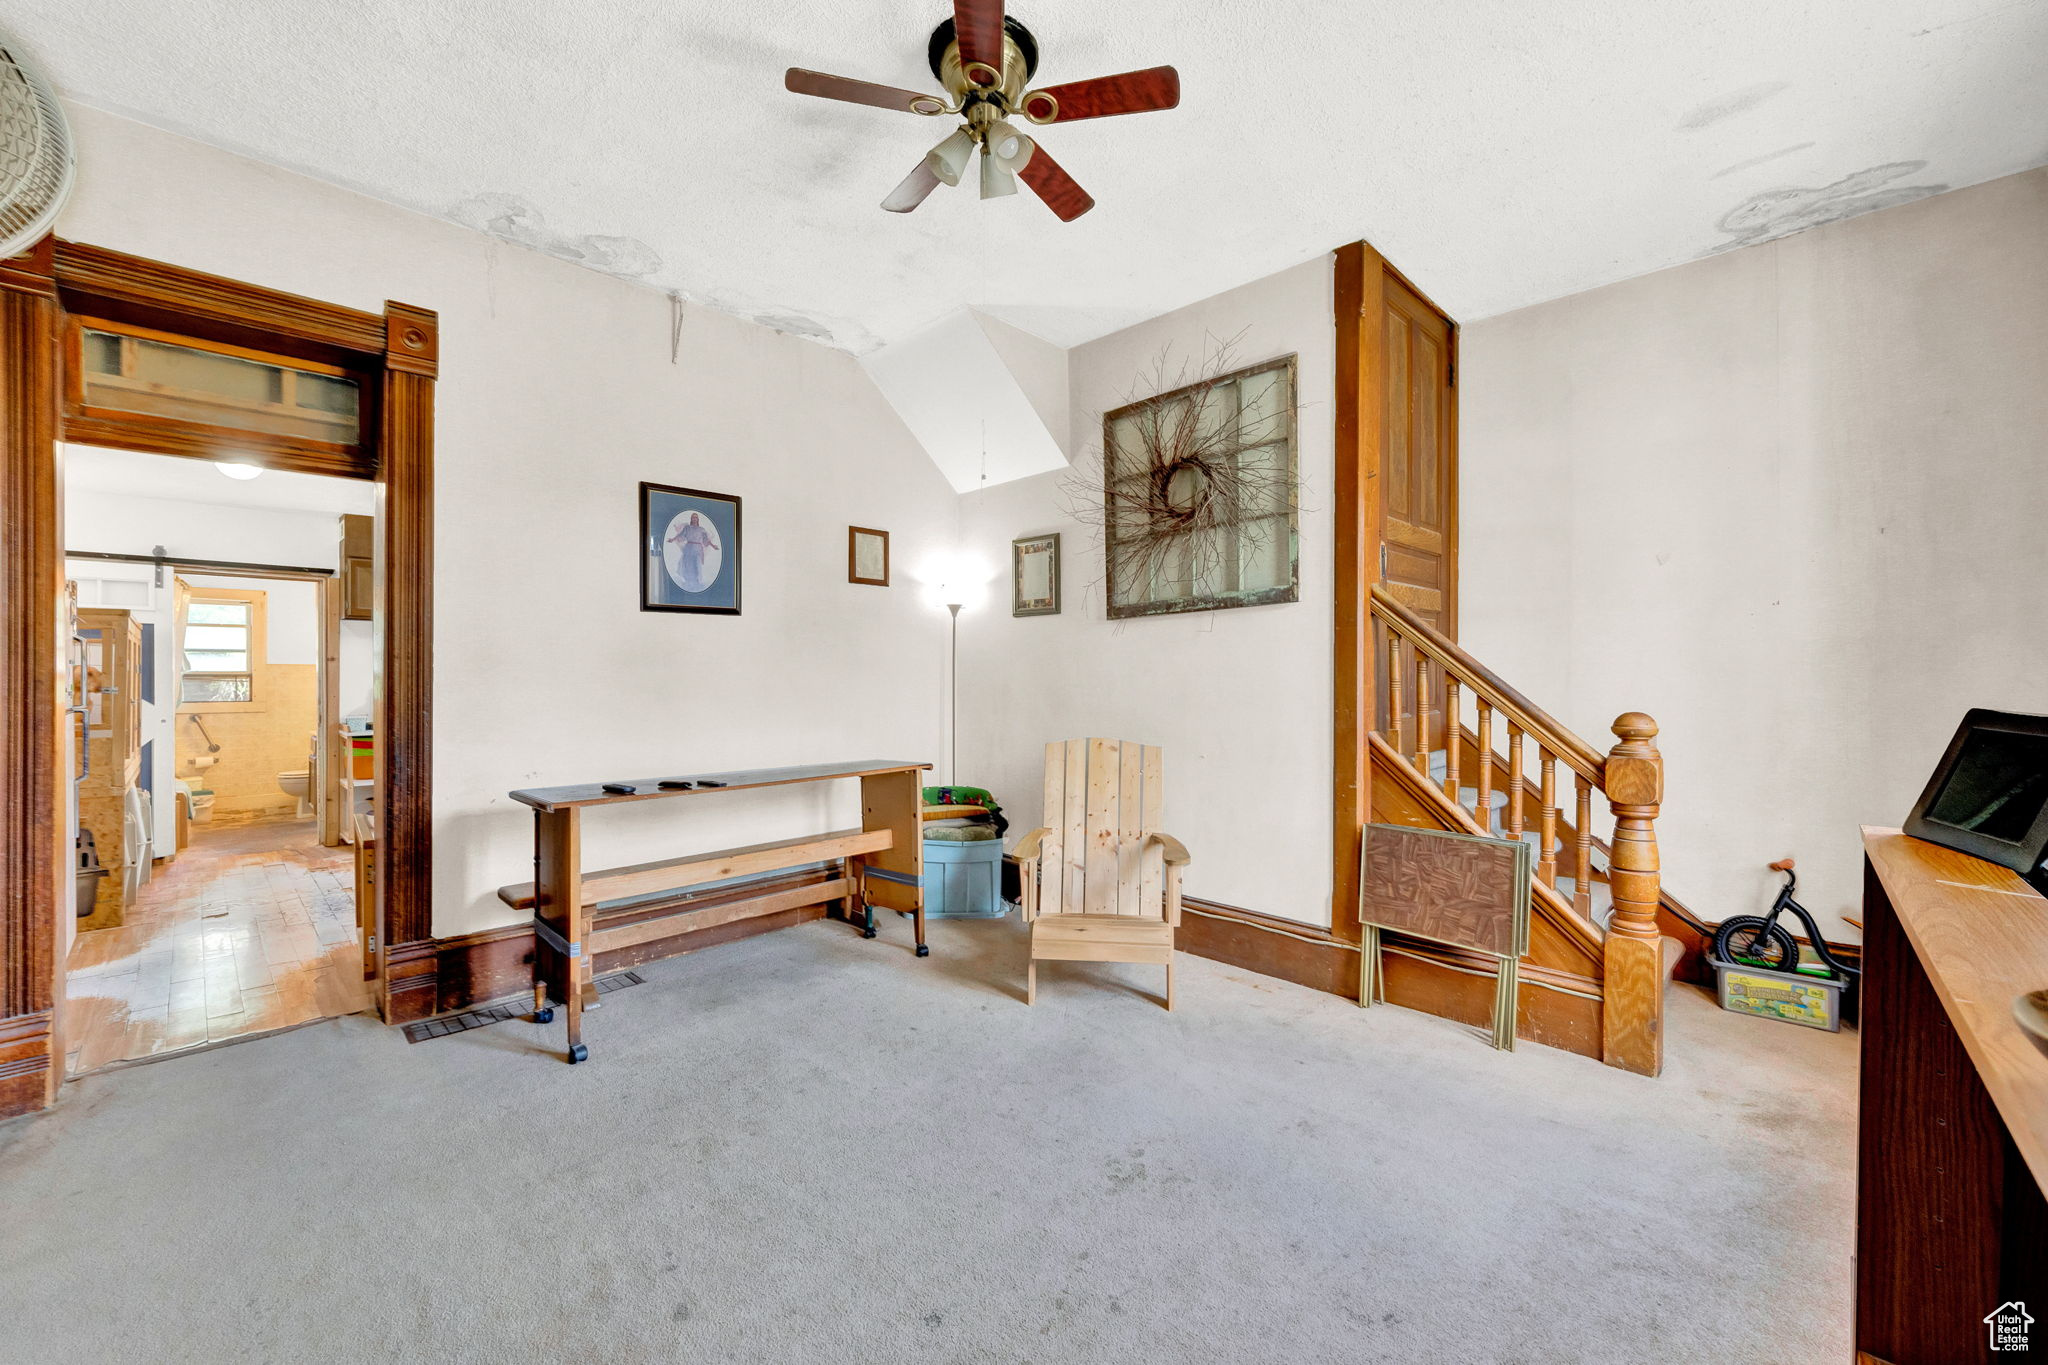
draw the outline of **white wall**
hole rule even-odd
[[[65,502],[66,550],[148,555],[161,543],[170,556],[331,570],[338,566],[338,512],[238,506],[118,493],[98,488],[67,490]]]
[[[1596,743],[1615,714],[1639,707],[1660,721],[1670,789],[1659,827],[1667,885],[1708,919],[1761,910],[1776,886],[1764,863],[1797,855],[1803,898],[1831,935],[1855,936],[1836,918],[1861,900],[1859,823],[1896,826],[1906,815],[1963,712],[1972,705],[2048,713],[2048,639],[2038,598],[2048,570],[2048,170],[2036,170],[1476,323],[1464,329],[1462,379],[1462,643]]]
[[[1059,474],[1041,476],[963,497],[962,541],[1000,570],[985,607],[962,617],[960,781],[989,786],[1005,804],[1017,835],[1039,823],[1043,742],[1089,735],[1163,745],[1166,768],[1166,828],[1185,841],[1194,857],[1185,882],[1189,894],[1316,924],[1329,923],[1333,574],[1331,509],[1335,357],[1331,310],[1332,260],[1327,256],[1075,349],[1070,362],[1071,445],[1081,468],[1100,460],[1100,414],[1123,405],[1166,351],[1169,375],[1185,360],[1199,366],[1213,340],[1236,337],[1239,366],[1291,353],[1299,354],[1300,599],[1294,603],[1110,622],[1106,620],[1099,540],[1073,516]],[[1054,530],[1063,534],[1064,601],[1058,617],[1010,616],[1010,540]]]
[[[885,589],[846,583],[846,526],[888,528],[900,564],[951,535],[956,499],[850,356],[703,309],[688,312],[679,363],[671,363],[668,300],[661,294],[103,113],[72,106],[81,154],[79,189],[58,227],[61,235],[371,311],[396,298],[440,312],[442,369],[436,397],[435,932],[447,936],[514,920],[493,893],[531,868],[531,823],[507,789],[672,771],[876,757],[929,759],[938,755],[945,653],[942,618],[921,607],[907,582]],[[641,479],[707,488],[744,498],[744,615],[734,618],[638,612],[636,486]],[[854,793],[797,788],[693,802],[686,820],[664,802],[604,813],[586,824],[586,856],[596,865],[767,839],[856,820]]]
[[[219,588],[264,592],[265,662],[274,665],[318,665],[320,661],[320,597],[313,581],[250,578],[186,573],[179,576],[194,589]]]
[[[1100,411],[1121,404],[1164,347],[1196,359],[1210,337],[1243,333],[1239,360],[1300,354],[1302,497],[1299,603],[1111,624],[1104,620],[1098,549],[1049,474],[957,499],[850,357],[697,308],[673,365],[663,296],[103,114],[75,109],[85,163],[64,235],[372,310],[394,297],[441,310],[444,366],[437,399],[436,932],[454,934],[509,920],[490,893],[529,860],[527,821],[506,788],[658,771],[873,756],[943,759],[944,620],[910,589],[844,583],[845,526],[890,528],[898,566],[958,539],[1001,567],[990,606],[963,619],[961,779],[993,785],[1025,829],[1033,823],[1042,740],[1098,733],[1161,743],[1167,749],[1169,824],[1194,851],[1190,893],[1320,924],[1328,920],[1332,370],[1327,257],[1078,348],[1069,358],[1070,450],[1095,459]],[[1661,721],[1672,781],[1663,827],[1668,884],[1710,919],[1757,907],[1769,894],[1763,861],[1796,852],[1815,907],[1835,913],[1856,900],[1855,824],[1900,819],[1958,715],[1970,704],[2041,710],[2048,639],[2019,627],[2043,570],[2048,484],[2035,469],[2048,403],[2048,172],[2032,172],[1467,326],[1463,370],[1463,637],[1475,653],[1598,745],[1616,712],[1641,707]],[[746,615],[735,619],[639,614],[629,557],[639,479],[732,491],[746,498]],[[679,842],[710,848],[847,816],[848,803],[799,788],[700,806]],[[1048,529],[1066,534],[1064,615],[1008,617],[1008,540]],[[609,812],[587,832],[594,861],[625,861],[674,847],[679,834],[660,806]]]

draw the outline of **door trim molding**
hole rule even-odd
[[[69,868],[60,846],[65,823],[58,737],[63,661],[57,636],[61,590],[61,472],[57,466],[58,381],[55,340],[58,314],[53,243],[47,239],[24,255],[0,265],[0,604],[0,804],[0,1117],[46,1106],[61,1078],[62,1048],[55,1015],[56,921],[60,881]]]
[[[376,419],[375,459],[368,469],[315,468],[286,448],[258,453],[260,464],[376,479],[383,504],[377,566],[382,622],[377,801],[389,861],[378,877],[378,954],[431,935],[431,655],[433,387],[438,365],[438,321],[433,311],[395,302],[372,314],[52,236],[0,267],[0,597],[10,605],[0,629],[0,1117],[45,1107],[62,1081],[56,916],[64,909],[69,859],[58,746],[61,685],[62,441],[162,449],[166,424],[154,421],[155,448],[115,420],[68,431],[63,418],[60,344],[66,309],[349,368],[381,379],[376,393],[366,393],[365,422]],[[203,443],[161,452],[206,459]],[[378,1004],[388,1014],[388,992],[380,977]]]
[[[1372,820],[1370,734],[1377,701],[1371,642],[1370,587],[1379,577],[1382,513],[1381,488],[1387,372],[1385,332],[1379,321],[1385,310],[1385,282],[1391,278],[1447,320],[1453,374],[1458,357],[1459,325],[1368,243],[1359,240],[1336,250],[1333,294],[1336,364],[1335,460],[1335,573],[1333,653],[1333,852],[1330,917],[1332,934],[1339,942],[1359,942],[1357,910],[1361,829]],[[1453,382],[1449,391],[1448,438],[1454,469],[1458,450],[1457,389]]]

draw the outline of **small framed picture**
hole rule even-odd
[[[1054,533],[1013,540],[1013,617],[1059,614],[1061,607],[1060,534]]]
[[[639,485],[641,610],[736,615],[741,613],[741,499],[736,496],[647,482]]]
[[[849,583],[889,586],[889,535],[887,531],[858,527],[849,527]]]

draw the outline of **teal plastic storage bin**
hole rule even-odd
[[[949,839],[924,839],[926,910],[927,917],[952,918],[1002,918],[1008,911],[1000,896],[1003,844],[999,837],[965,842]]]

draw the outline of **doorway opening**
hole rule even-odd
[[[374,906],[367,885],[374,826],[374,595],[349,565],[374,539],[375,486],[359,480],[230,466],[108,448],[72,447],[64,451],[67,592],[76,698],[69,761],[76,900],[65,954],[66,1076],[146,1061],[372,1008]]]
[[[49,1106],[62,1083],[70,1021],[65,992],[74,892],[65,759],[80,689],[68,685],[63,470],[65,450],[85,446],[178,457],[208,469],[227,464],[359,480],[375,488],[376,528],[367,556],[348,571],[378,602],[373,896],[366,897],[366,949],[374,955],[373,1000],[390,1023],[434,1012],[439,952],[432,931],[432,599],[434,386],[440,345],[433,311],[390,300],[375,314],[52,236],[0,266],[0,507],[0,597],[9,610],[0,660],[0,890],[0,1118]]]

